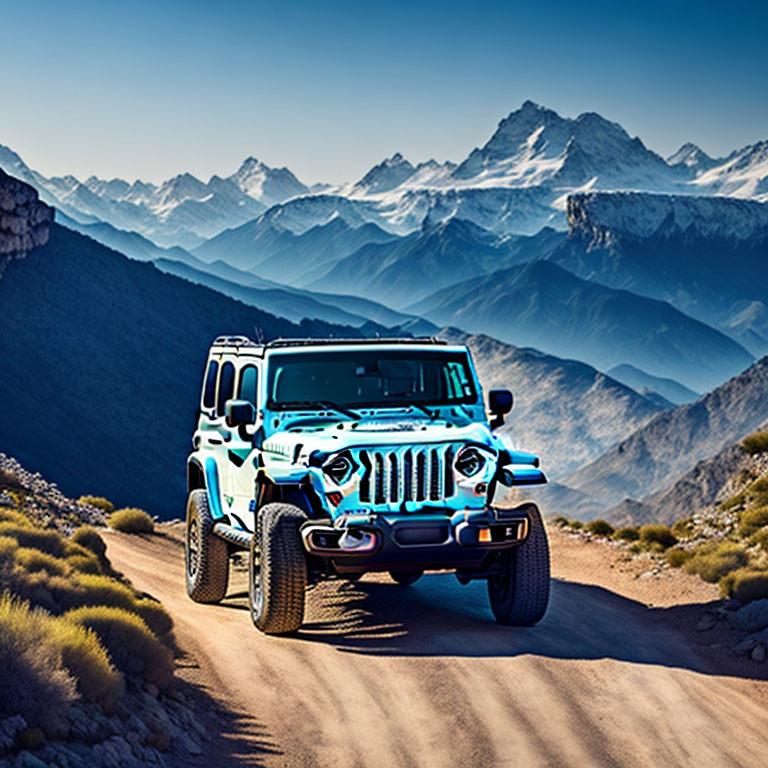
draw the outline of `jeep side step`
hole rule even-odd
[[[250,549],[252,534],[248,532],[230,525],[221,521],[214,523],[213,529],[213,533],[227,542],[243,549]]]

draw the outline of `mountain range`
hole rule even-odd
[[[768,200],[768,140],[736,150],[725,158],[713,159],[689,142],[666,161],[617,124],[591,111],[569,119],[529,100],[502,120],[488,141],[458,163],[429,161],[413,164],[398,153],[375,165],[356,182],[333,187],[325,184],[310,188],[286,168],[273,168],[249,156],[234,173],[203,181],[186,172],[160,183],[90,177],[83,182],[72,175],[48,178],[30,168],[10,148],[0,146],[0,167],[34,186],[44,200],[81,223],[104,221],[118,228],[136,231],[164,247],[176,245],[190,249],[224,230],[239,226],[277,205],[285,205],[283,216],[307,223],[304,229],[330,220],[329,208],[353,210],[358,223],[369,221],[400,235],[421,228],[426,219],[433,224],[455,215],[499,234],[533,234],[547,224],[564,230],[566,195],[587,190],[637,190],[688,195],[724,195]]]

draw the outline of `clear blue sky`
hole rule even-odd
[[[357,178],[376,162],[398,150],[413,160],[463,158],[472,148],[485,142],[500,119],[529,98],[569,116],[592,110],[618,122],[664,156],[689,139],[713,155],[768,137],[767,2],[605,2],[568,0],[552,2],[351,2],[167,1],[125,3],[27,0],[0,5],[2,32],[0,43],[0,143],[11,146],[33,167],[46,174],[118,176],[156,181],[186,170],[202,177],[231,173],[248,154],[274,165],[288,165],[302,180],[337,182]]]

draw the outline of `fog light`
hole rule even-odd
[[[487,483],[478,483],[475,487],[474,491],[476,495],[485,495],[487,492]]]
[[[480,528],[478,532],[478,542],[485,544],[492,542],[491,532],[490,528]]]

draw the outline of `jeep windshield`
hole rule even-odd
[[[368,407],[395,407],[450,404],[472,404],[477,402],[477,394],[467,355],[462,352],[411,350],[363,350],[290,353],[274,353],[269,356],[267,388],[267,407],[274,410],[320,410],[323,403],[333,404],[334,409]]]

